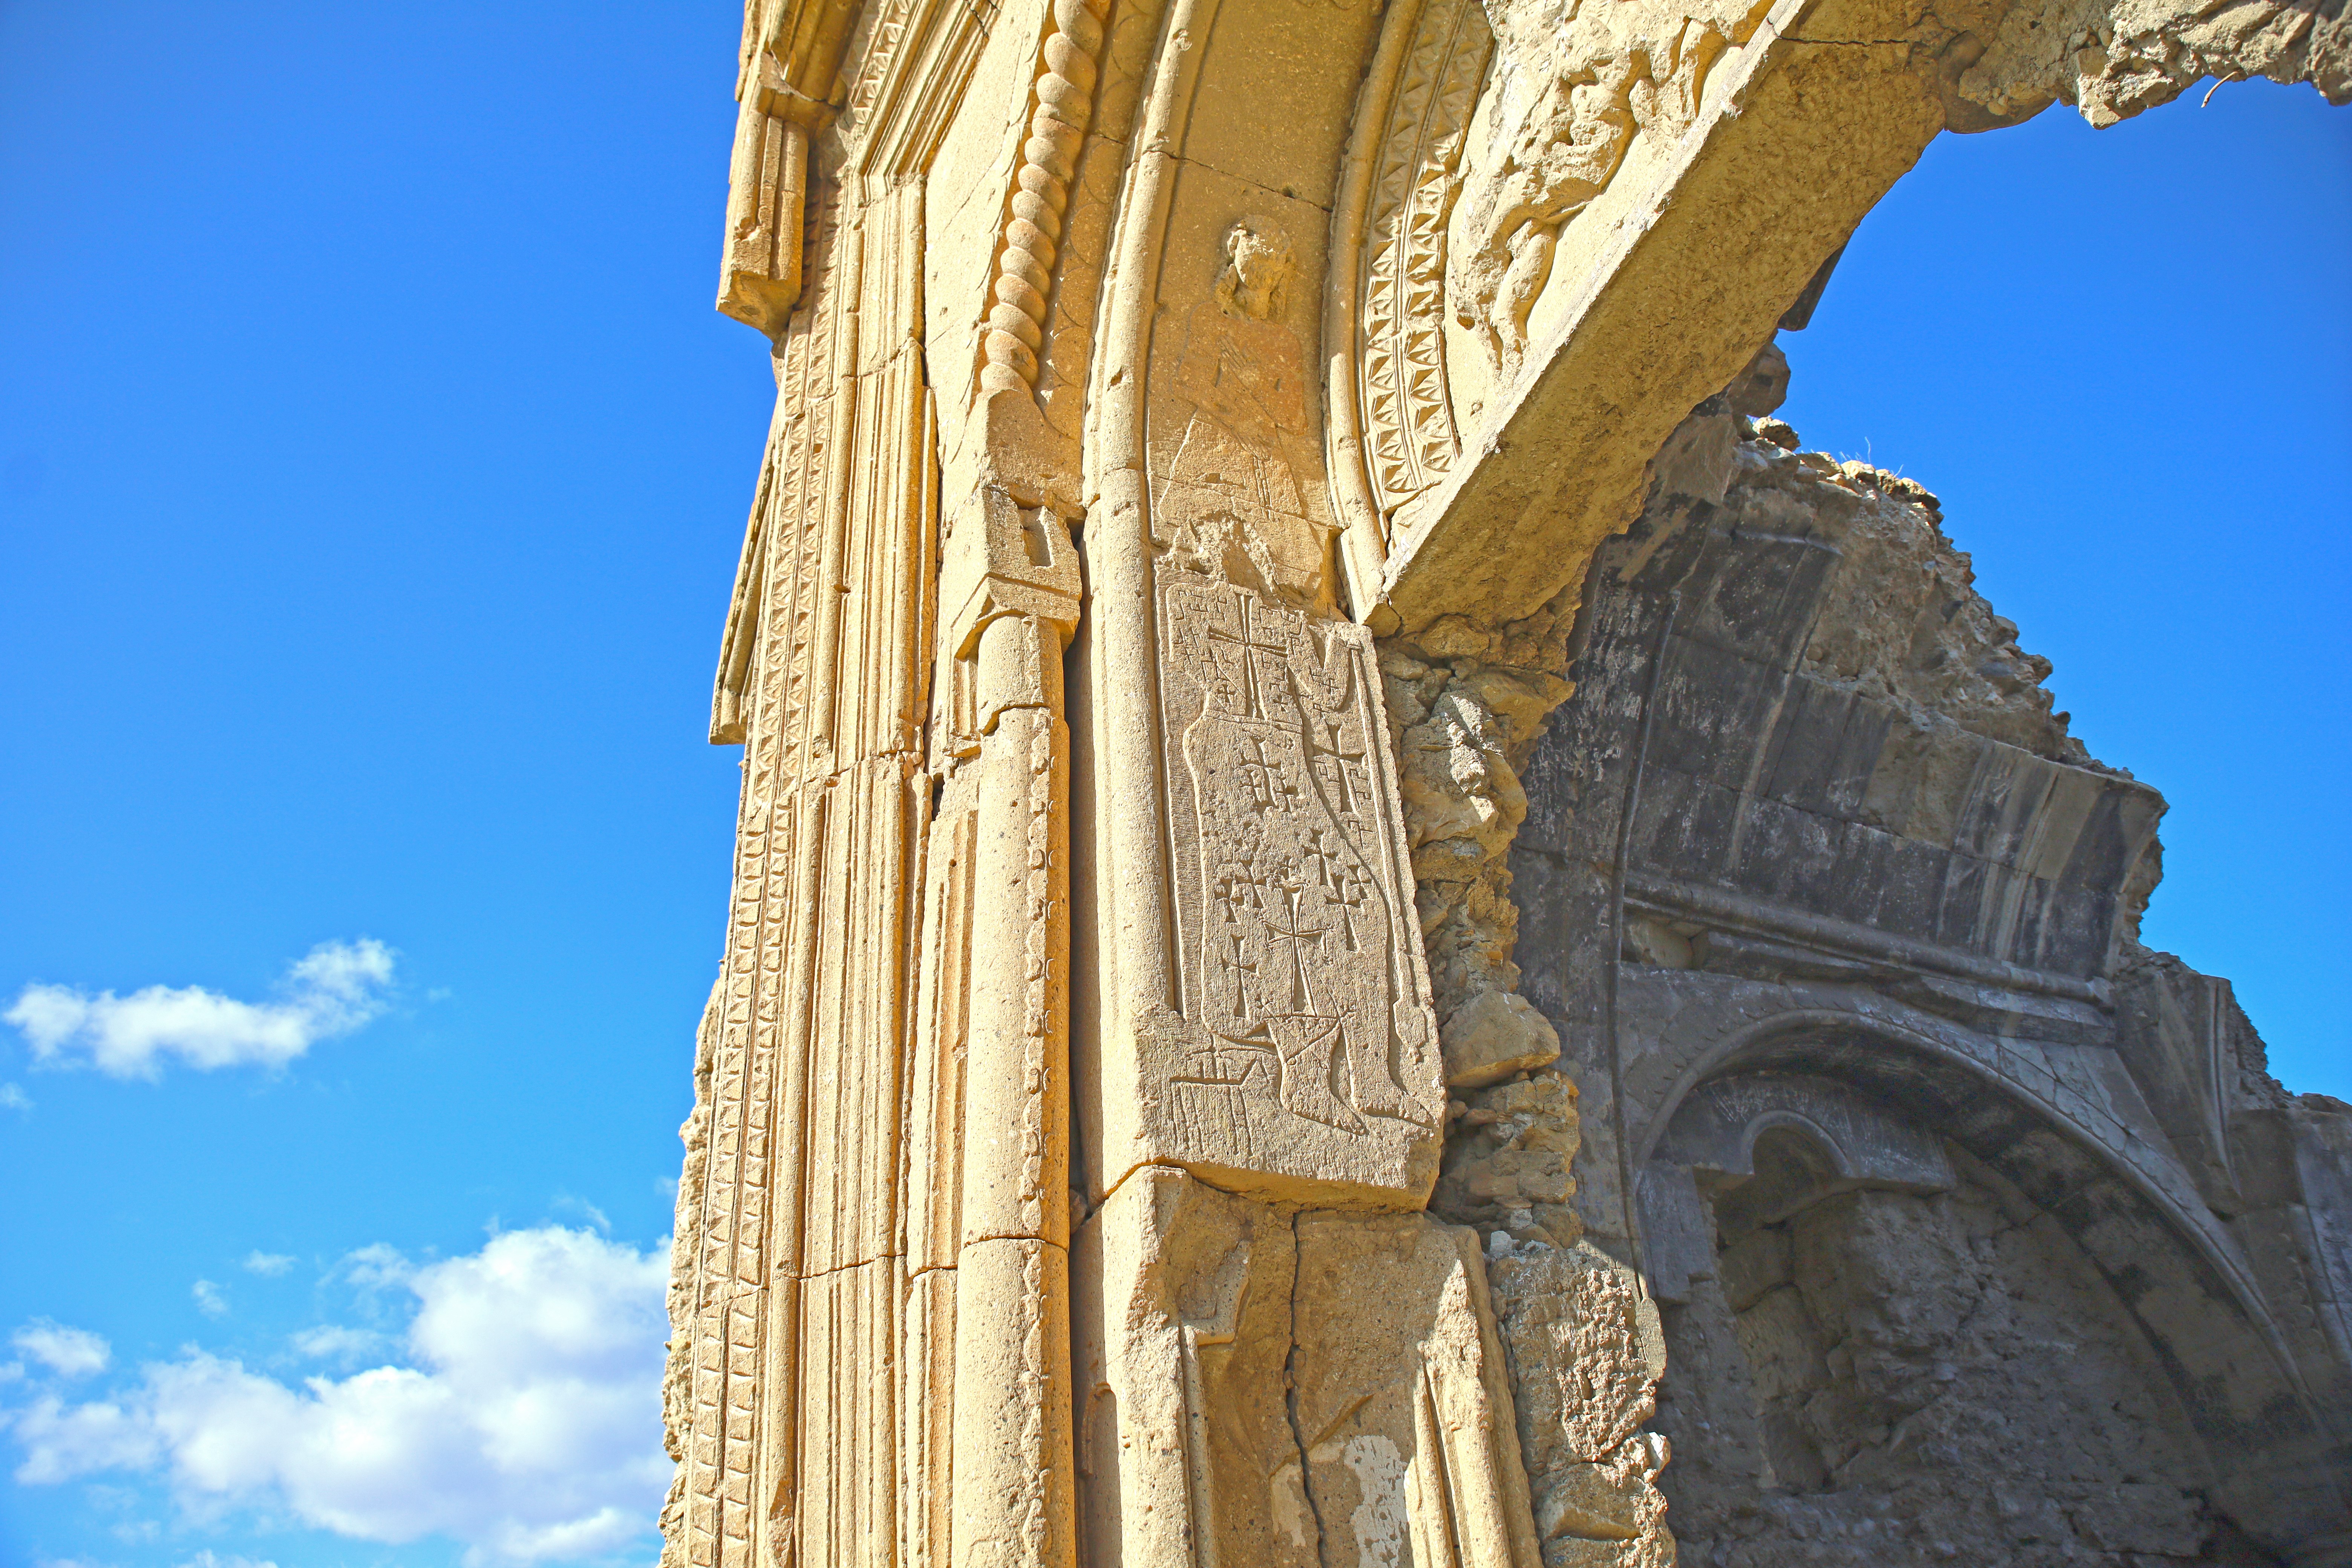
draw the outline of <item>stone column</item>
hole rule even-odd
[[[1076,1561],[1069,1342],[1068,731],[1063,717],[1062,652],[1076,626],[1078,601],[1075,554],[1064,526],[1049,509],[1026,510],[991,485],[952,534],[963,569],[980,574],[950,635],[971,691],[980,746],[971,904],[971,964],[961,1163],[961,1219],[957,1267],[950,1562],[1005,1568],[1065,1568]]]

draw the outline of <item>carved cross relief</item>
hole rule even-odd
[[[1369,637],[1349,624],[1318,618],[1242,584],[1171,570],[1161,588],[1166,734],[1187,1031],[1170,1060],[1166,1096],[1180,1142],[1224,1165],[1331,1168],[1381,1162],[1417,1137],[1434,1138],[1442,1103],[1396,803],[1381,765],[1384,739]]]
[[[1283,312],[1292,266],[1288,237],[1270,219],[1244,216],[1225,231],[1224,265],[1211,296],[1195,303],[1153,406],[1161,737],[1168,796],[1181,1024],[1156,1058],[1163,1152],[1226,1168],[1410,1193],[1435,1154],[1443,1102],[1434,1032],[1370,634],[1331,614],[1329,505],[1312,426],[1307,353]]]

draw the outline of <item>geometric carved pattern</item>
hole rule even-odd
[[[913,0],[884,0],[867,24],[872,29],[871,40],[865,50],[855,79],[849,90],[843,122],[845,129],[853,132],[866,129],[891,67],[898,62],[917,7]]]
[[[1442,479],[1457,456],[1459,442],[1447,394],[1443,332],[1446,226],[1457,190],[1464,139],[1493,47],[1493,36],[1476,0],[1433,0],[1423,8],[1378,140],[1366,226],[1361,313],[1364,329],[1362,386],[1366,443],[1377,503],[1383,516]]]
[[[990,308],[982,324],[980,384],[985,393],[1034,390],[1054,266],[1063,237],[1063,216],[1091,110],[1108,0],[1054,0],[1055,30],[1043,44],[1026,141],[1003,223]]]
[[[887,346],[909,331],[884,289],[920,250],[920,188],[887,189],[863,204],[832,185],[820,197],[809,290],[777,345],[781,405],[751,565],[740,719],[747,744],[733,901],[703,1097],[695,1114],[705,1161],[680,1194],[691,1275],[675,1325],[677,1394],[684,1400],[684,1479],[671,1534],[674,1568],[761,1568],[772,1563],[895,1561],[899,1500],[896,1354],[907,1285],[898,1193],[912,894],[919,888],[930,791],[921,771],[921,710],[930,638],[923,574],[937,550],[926,387],[915,355],[894,353],[860,376],[860,328]]]
[[[808,714],[823,691],[827,672],[815,667],[820,621],[832,607],[823,574],[823,439],[831,424],[838,285],[827,264],[838,238],[824,207],[810,267],[816,286],[779,343],[779,383],[795,395],[772,440],[747,557],[742,623],[730,629],[730,662],[749,661],[740,693],[766,721],[750,725],[734,897],[706,1100],[697,1110],[708,1153],[698,1190],[681,1193],[681,1218],[697,1254],[687,1321],[674,1326],[688,1363],[688,1426],[681,1545],[687,1568],[750,1568],[765,1529],[758,1474],[766,1426],[761,1399],[771,1318],[772,1117],[783,1070],[763,979],[782,969],[793,922],[783,909],[804,879],[796,873],[822,836],[823,795],[803,788],[829,771],[830,756],[809,743],[817,725],[779,717]]]

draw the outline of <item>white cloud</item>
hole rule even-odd
[[[28,1114],[35,1103],[18,1084],[12,1082],[0,1084],[0,1108]]]
[[[369,1331],[340,1325],[324,1325],[298,1332],[292,1336],[292,1344],[299,1352],[310,1359],[345,1361],[376,1351],[384,1342],[384,1336]]]
[[[59,1373],[71,1377],[84,1376],[105,1369],[111,1353],[108,1342],[98,1334],[41,1319],[28,1323],[11,1335],[11,1343],[18,1350]]]
[[[466,1543],[468,1562],[529,1563],[599,1557],[640,1542],[648,1531],[670,1472],[658,1443],[667,1243],[642,1253],[584,1231],[551,1227],[498,1235],[475,1255],[415,1267],[383,1247],[352,1259],[351,1275],[402,1283],[416,1300],[405,1365],[384,1365],[341,1378],[311,1377],[297,1387],[201,1351],[146,1367],[139,1387],[111,1401],[68,1406],[49,1397],[12,1418],[26,1456],[16,1479],[38,1485],[108,1469],[165,1470],[186,1502],[283,1508],[307,1523],[360,1539],[397,1544],[437,1532]]]
[[[377,1244],[353,1251],[342,1261],[346,1276],[356,1285],[368,1290],[409,1284],[414,1276],[414,1268],[398,1250],[385,1244]]]
[[[274,1561],[257,1560],[239,1555],[220,1556],[208,1548],[199,1552],[176,1568],[278,1568]]]
[[[104,1469],[145,1468],[156,1462],[163,1450],[147,1413],[112,1401],[96,1401],[68,1406],[55,1395],[45,1395],[26,1409],[14,1413],[12,1426],[27,1456],[14,1474],[18,1481],[32,1484],[54,1483]]]
[[[257,1063],[276,1068],[302,1055],[317,1041],[354,1030],[383,1013],[394,966],[394,952],[379,942],[362,938],[352,943],[326,942],[290,967],[278,1002],[247,1003],[200,987],[148,986],[126,997],[37,983],[26,986],[3,1018],[25,1034],[37,1062],[82,1057],[111,1077],[154,1079],[164,1058],[174,1055],[199,1070]]]
[[[551,1206],[560,1211],[568,1211],[581,1213],[603,1234],[609,1236],[612,1230],[611,1223],[607,1215],[596,1205],[584,1200],[566,1194],[561,1194],[553,1199]]]
[[[297,1260],[292,1256],[266,1253],[257,1249],[250,1252],[244,1260],[242,1267],[248,1271],[260,1276],[274,1278],[282,1276],[290,1271]]]
[[[206,1315],[216,1319],[226,1316],[230,1309],[221,1288],[213,1281],[199,1279],[192,1287],[192,1294],[199,1310]]]

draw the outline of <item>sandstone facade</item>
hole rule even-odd
[[[1843,1503],[1778,1505],[1837,1479],[1906,1500],[1929,1490],[1894,1428],[2001,1348],[1964,1305],[2043,1280],[2057,1320],[2107,1313],[2078,1386],[2123,1391],[2147,1432],[2016,1511],[2112,1553],[2229,1540],[2299,1563],[2346,1561],[2343,1134],[2327,1111],[2263,1089],[2210,984],[2126,944],[2151,878],[2155,796],[2067,749],[2025,657],[1908,518],[1924,497],[1773,445],[1774,323],[1798,323],[1852,226],[1937,132],[2008,124],[2061,97],[2112,120],[2222,71],[2352,90],[2341,2],[2180,6],[1793,0],[1740,9],[1541,0],[753,0],[747,9],[719,303],[770,338],[779,394],[722,644],[710,738],[746,749],[727,955],[700,1033],[674,1268],[667,1560],[681,1564],[1664,1564],[1670,1498],[1726,1552],[1819,1537]],[[2042,1253],[2000,1252],[1992,1215],[2053,1227]],[[1792,1259],[1760,1296],[1724,1283],[1777,1247]],[[1741,1436],[1678,1422],[1746,1396]],[[1977,1528],[1923,1503],[1931,1544]],[[1836,636],[1784,618],[1837,599]],[[2026,1462],[1954,1437],[1968,1465]]]

